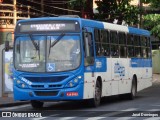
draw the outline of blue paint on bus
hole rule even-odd
[[[150,32],[146,30],[142,29],[140,29],[132,27],[128,27],[129,33],[134,34],[141,35],[150,36]]]
[[[77,34],[80,36],[80,40],[81,46],[80,45],[81,53],[81,59],[79,67],[73,70],[57,72],[52,72],[55,71],[55,64],[50,64],[54,70],[49,73],[46,71],[41,73],[31,72],[26,72],[15,69],[14,69],[13,73],[14,77],[14,99],[17,100],[81,100],[83,99],[84,89],[84,74],[87,72],[107,72],[107,63],[109,58],[103,57],[95,57],[93,65],[87,66],[84,65],[84,58],[83,39],[82,35],[83,29],[81,28],[88,28],[86,32],[90,32],[93,33],[93,39],[94,37],[94,28],[103,29],[104,29],[104,25],[102,22],[77,18],[72,18],[49,17],[45,18],[36,18],[28,20],[22,20],[18,21],[17,26],[18,28],[18,24],[28,22],[34,22],[39,21],[37,22],[52,21],[50,20],[57,21],[67,21],[74,20],[79,22],[80,26],[80,31],[76,33],[72,32],[66,32],[66,34]],[[136,67],[152,67],[151,60],[152,59],[147,59],[131,58],[131,67],[135,68]],[[150,34],[148,31],[131,27],[128,27],[129,33],[140,35],[142,35],[149,36]],[[15,38],[18,36],[27,36],[22,39],[19,39],[26,42],[29,36],[24,34],[19,33],[15,33]],[[121,65],[119,71],[121,76],[125,76],[125,68]],[[61,32],[57,33],[53,32],[48,35],[54,35],[61,34]],[[45,35],[48,34],[47,33],[46,32],[41,34]],[[15,55],[20,53],[14,53],[14,57],[16,56]],[[94,55],[96,54],[95,51],[95,47],[94,50]],[[15,49],[19,49],[17,45],[17,48],[13,48]],[[47,68],[48,64],[45,68]]]
[[[150,59],[134,58],[131,58],[131,59],[130,63],[131,61],[131,66],[132,68],[145,67],[152,67],[152,60]]]

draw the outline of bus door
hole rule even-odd
[[[113,84],[112,88],[113,88],[112,94],[114,95],[115,94],[121,94],[130,92],[130,85],[131,87],[130,83],[131,83],[129,79],[128,78],[129,62],[129,58],[127,58],[127,54],[126,39],[126,34],[124,32],[120,32],[116,33],[112,32],[111,37],[112,38],[111,41],[112,45],[111,43],[112,66],[112,78]]]
[[[94,54],[93,39],[93,35],[91,29],[84,28],[87,30],[84,32],[83,33],[83,40],[84,56],[84,98],[90,99],[88,98],[93,98],[94,94],[93,95],[94,91],[94,86],[93,88],[94,84],[94,62],[95,64],[94,57],[95,59]]]

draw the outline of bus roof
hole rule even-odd
[[[41,21],[45,21],[49,20],[47,21],[54,20],[63,20],[63,21],[67,20],[65,21],[70,20],[75,20],[79,21],[79,22],[81,25],[81,27],[91,27],[95,28],[104,29],[123,32],[134,34],[141,35],[150,36],[150,32],[147,30],[137,28],[126,26],[116,24],[104,22],[93,20],[86,19],[80,18],[64,17],[43,17],[41,18],[33,18],[25,20],[19,20],[18,23],[22,22]]]
[[[133,27],[125,26],[111,23],[103,22],[92,20],[82,19],[82,25],[85,26],[97,28],[106,29],[116,31],[124,32],[134,34],[141,35],[150,36],[150,32],[147,30],[137,28]]]

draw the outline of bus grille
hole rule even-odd
[[[31,85],[32,88],[39,89],[41,88],[42,89],[46,87],[43,85]],[[47,89],[48,88],[59,88],[63,86],[59,84],[55,85],[48,85]]]
[[[52,77],[23,77],[32,82],[44,82],[46,83],[53,82],[51,83],[56,82],[60,82],[67,78],[69,76],[56,76]]]
[[[58,91],[35,91],[36,96],[56,96],[58,93]]]

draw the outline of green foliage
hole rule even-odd
[[[123,20],[128,24],[130,25],[134,25],[138,23],[138,14],[140,11],[137,7],[129,4],[129,2],[132,0],[100,0],[102,1],[97,1],[96,3],[98,7],[97,10],[100,12],[97,14],[95,14],[95,19],[101,20],[104,21],[112,22],[115,20],[113,19],[118,19],[118,23],[121,24]]]
[[[70,0],[69,3],[69,7],[73,9],[80,10],[82,9],[80,8],[85,8],[86,6],[85,7],[86,0]]]
[[[144,17],[144,28],[150,30],[152,35],[154,35],[154,36],[159,38],[160,40],[160,15],[158,14],[149,14],[145,16]]]
[[[151,2],[153,0],[141,0],[141,2],[147,4]]]
[[[154,35],[154,36],[159,38],[160,40],[160,14],[147,14],[149,15],[145,15],[144,18],[144,28],[150,30],[152,35]],[[151,8],[153,8],[160,9],[160,0],[147,0],[147,3],[150,3]],[[141,1],[143,2],[146,0]]]
[[[151,7],[154,8],[159,8],[160,10],[160,1],[158,0],[151,0]]]
[[[150,6],[153,8],[159,8],[160,10],[160,0],[141,0],[142,3],[148,3],[146,4],[150,3]]]

